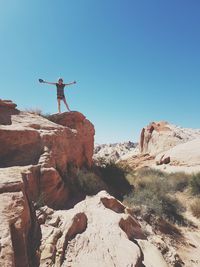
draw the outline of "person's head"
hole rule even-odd
[[[62,84],[63,83],[63,79],[61,78],[58,79],[58,84]]]

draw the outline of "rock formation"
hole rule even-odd
[[[41,237],[41,232],[31,200],[31,198],[28,194],[29,190],[27,181],[23,179],[23,171],[25,171],[25,167],[12,167],[10,168],[0,169],[0,230],[0,244],[1,248],[0,253],[0,266],[14,266],[19,267],[38,266],[37,249],[39,245]]]
[[[161,152],[166,151],[175,146],[182,143],[193,140],[197,138],[200,138],[200,129],[192,129],[182,128],[168,123],[163,121],[159,122],[153,122],[151,123],[146,127],[142,129],[140,139],[140,150],[143,154],[148,153],[152,155],[156,155],[160,153]]]
[[[0,266],[28,267],[47,266],[115,266],[123,267],[127,266],[142,267],[143,253],[136,239],[146,239],[139,224],[131,215],[127,214],[125,206],[105,192],[101,192],[96,196],[88,197],[71,209],[66,209],[73,196],[72,184],[75,184],[76,174],[81,168],[90,168],[92,163],[94,140],[94,127],[80,112],[74,112],[52,115],[47,119],[39,115],[26,112],[21,112],[16,109],[16,105],[8,101],[0,101],[4,113],[0,123],[0,216],[1,227],[0,240]]]
[[[171,172],[178,171],[183,171],[191,173],[200,171],[200,151],[199,147],[200,133],[200,129],[195,129],[183,128],[170,124],[166,122],[153,122],[146,127],[142,129],[140,139],[140,152],[144,155],[148,154],[156,159],[146,164],[146,166],[157,168]],[[135,165],[134,161],[142,156],[138,156],[134,159],[131,159],[132,165]],[[139,165],[142,166],[143,162]]]
[[[80,200],[74,189],[78,173],[83,175],[88,172],[90,178],[94,145],[94,127],[80,112],[73,112],[51,115],[48,119],[36,114],[16,110],[16,105],[10,101],[0,101],[0,107],[1,112],[0,119],[0,230],[0,266],[30,267],[45,266],[58,267],[62,266],[81,267],[85,266],[98,267],[124,267],[128,266],[139,267],[147,267],[184,266],[175,249],[169,249],[172,239],[157,235],[163,225],[157,222],[156,228],[139,216],[137,220],[132,211],[106,192],[102,190],[95,195]],[[181,136],[179,131],[179,138],[175,135],[182,143],[161,156],[164,162],[168,156],[176,162],[178,151],[187,151],[181,158],[186,161],[189,156],[188,149],[192,147],[196,157],[190,157],[195,165],[199,160],[199,140],[187,141],[193,138],[183,130]],[[152,138],[159,132],[162,136],[161,148],[169,147],[164,137],[170,136],[170,144],[172,144],[172,127],[163,122],[158,125],[154,123],[148,130],[144,129],[142,133],[141,144],[142,149],[152,150]],[[121,159],[125,154],[125,150],[131,155],[137,168],[142,160],[144,165],[150,161],[154,161],[155,156],[145,154],[137,155],[135,144],[128,143],[108,147],[119,154]],[[141,225],[151,232],[151,236],[146,237]],[[158,145],[154,151],[161,151]],[[200,132],[196,131],[193,135],[197,136]],[[198,244],[195,243],[194,247],[198,248]],[[200,261],[196,255],[196,262]]]
[[[66,180],[71,176],[72,166],[74,171],[82,167],[90,167],[92,163],[92,155],[94,140],[94,126],[81,114],[76,112],[60,114],[61,117],[66,116],[69,122],[75,122],[65,126],[63,126],[52,122],[38,115],[20,111],[16,109],[16,105],[10,101],[6,101],[0,100],[0,172],[0,194],[1,201],[0,210],[1,214],[0,218],[2,227],[1,230],[1,245],[0,256],[1,266],[38,266],[37,248],[40,242],[41,236],[41,231],[37,222],[34,208],[32,203],[33,201],[38,205],[42,205],[46,204],[53,208],[65,207],[70,196],[70,191]],[[53,117],[59,119],[59,114]]]
[[[38,216],[43,216],[41,227],[43,235],[42,243],[40,247],[41,255],[41,266],[71,266],[112,267],[116,266],[120,267],[129,266],[133,266],[137,267],[142,266],[143,256],[142,252],[136,240],[146,239],[137,221],[131,216],[125,213],[125,208],[120,202],[113,198],[104,191],[102,191],[95,196],[88,197],[83,201],[76,205],[73,210],[63,211],[54,211],[44,207],[38,211]]]
[[[69,197],[69,190],[66,185],[65,180],[72,168],[75,170],[81,167],[90,167],[92,163],[92,158],[94,139],[94,127],[82,114],[75,112],[59,114],[52,116],[54,120],[65,117],[69,125],[63,126],[52,122],[38,115],[24,112],[18,112],[14,108],[13,112],[18,114],[11,116],[11,125],[0,125],[0,167],[3,168],[15,166],[28,166],[24,174],[28,182],[34,190],[31,194],[34,201],[43,195],[43,202],[53,207],[62,207]]]

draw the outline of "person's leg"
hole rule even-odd
[[[61,113],[60,106],[60,100],[61,99],[57,98],[58,106],[58,112]]]
[[[65,98],[62,99],[68,111],[72,111],[70,110]]]

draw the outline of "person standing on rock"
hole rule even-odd
[[[69,107],[66,101],[66,99],[64,93],[64,87],[67,86],[74,84],[76,84],[76,81],[71,82],[67,84],[63,83],[63,79],[61,78],[59,78],[57,83],[53,82],[44,81],[43,79],[39,79],[40,84],[41,83],[44,83],[52,85],[56,85],[57,89],[57,93],[58,109],[59,113],[61,113],[60,104],[60,102],[62,99],[68,111],[70,111]]]

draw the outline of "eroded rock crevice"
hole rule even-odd
[[[65,252],[72,248],[68,246],[73,242],[71,242],[74,238],[75,240],[76,235],[79,234],[83,233],[86,230],[87,226],[87,216],[83,212],[75,215],[72,220],[72,223],[67,232],[65,236],[65,240],[63,246],[62,252],[60,258],[60,265],[62,265],[65,259],[68,260],[66,255],[68,254]]]

